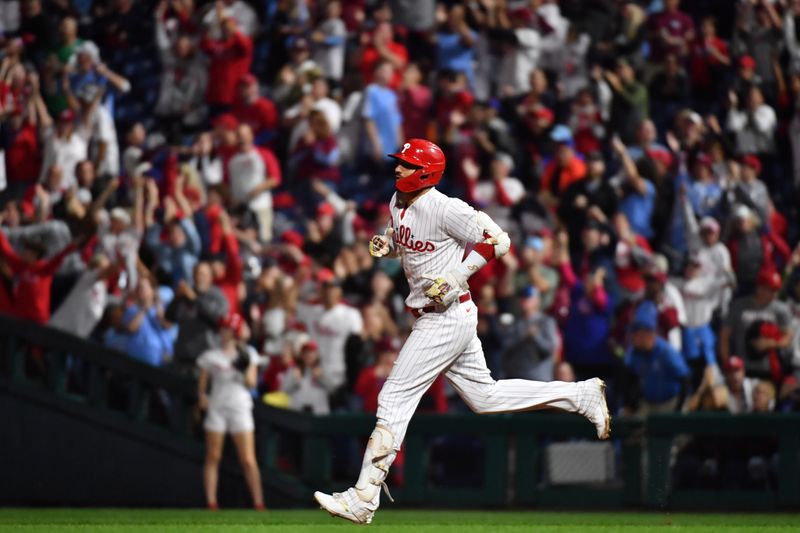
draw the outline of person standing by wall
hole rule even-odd
[[[221,348],[205,351],[198,359],[197,363],[201,370],[198,382],[198,403],[200,408],[206,411],[204,426],[206,434],[206,457],[204,467],[204,485],[208,508],[214,510],[218,509],[217,496],[218,474],[226,432],[232,436],[253,501],[255,510],[264,510],[260,471],[255,456],[254,422],[252,414],[253,402],[249,389],[255,387],[257,380],[256,353],[254,349],[241,342],[246,335],[246,326],[242,317],[237,313],[231,313],[220,321]],[[211,394],[206,393],[211,382]]]

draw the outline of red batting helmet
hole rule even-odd
[[[410,176],[396,180],[396,189],[402,192],[411,192],[437,185],[441,179],[445,168],[445,157],[440,147],[434,143],[423,139],[408,139],[403,145],[399,152],[388,156],[417,168]]]

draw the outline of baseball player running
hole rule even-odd
[[[510,238],[490,217],[458,199],[448,197],[436,189],[445,168],[445,155],[435,143],[420,139],[409,139],[398,153],[389,155],[395,159],[396,192],[391,199],[391,221],[384,234],[372,237],[369,252],[376,257],[400,257],[410,288],[406,304],[417,319],[379,395],[376,427],[369,438],[359,477],[354,487],[331,495],[315,491],[315,500],[328,512],[356,523],[370,523],[379,505],[382,486],[391,500],[385,479],[403,441],[410,420],[422,396],[442,371],[450,383],[471,409],[479,414],[512,412],[556,408],[581,414],[594,424],[599,438],[609,438],[610,418],[605,398],[605,384],[598,378],[576,383],[531,381],[516,379],[495,381],[490,375],[476,330],[477,310],[468,291],[467,279],[493,258],[509,253]],[[467,245],[475,245],[465,257]]]

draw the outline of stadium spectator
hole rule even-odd
[[[39,77],[34,71],[28,74],[28,83],[31,93],[27,109],[23,109],[15,106],[11,109],[4,109],[10,116],[0,124],[0,135],[2,135],[2,148],[5,156],[4,165],[6,172],[6,189],[0,198],[13,199],[18,199],[24,190],[39,179],[41,166],[40,155],[41,146],[37,130],[43,115],[47,113],[39,91]]]
[[[700,382],[710,384],[714,382],[717,369],[716,354],[716,337],[711,326],[714,311],[720,300],[720,293],[728,284],[727,277],[714,277],[703,271],[703,264],[698,256],[690,256],[684,271],[684,276],[678,281],[686,312],[686,322],[683,328],[682,348],[685,359],[692,372],[692,389],[698,389]]]
[[[140,277],[139,282],[135,289],[135,295],[133,300],[125,309],[121,321],[127,331],[126,353],[131,357],[152,366],[161,366],[171,359],[173,352],[174,335],[164,315],[164,310],[160,295],[148,277]]]
[[[367,138],[362,141],[362,153],[381,169],[385,168],[386,154],[395,151],[403,137],[402,118],[396,93],[389,87],[390,77],[392,73],[392,64],[386,60],[377,64],[375,68],[374,82],[367,86],[365,90],[363,107],[361,113]]]
[[[112,88],[122,94],[130,91],[131,86],[129,81],[111,70],[101,61],[99,49],[91,40],[80,43],[75,49],[75,54],[67,63],[63,71],[69,82],[64,84],[75,94],[80,94],[89,87],[92,92],[103,90],[102,105],[113,102]],[[110,104],[109,111],[114,107]]]
[[[576,155],[573,149],[573,140],[572,133],[566,125],[556,125],[550,134],[550,138],[556,146],[554,159],[545,168],[541,179],[542,196],[541,200],[546,206],[558,207],[560,195],[572,184],[584,179],[586,174],[586,166],[583,160]]]
[[[431,90],[423,82],[423,74],[418,64],[411,62],[406,68],[403,75],[403,81],[399,89],[399,105],[403,119],[404,133],[410,138],[422,138],[427,135],[430,119],[430,114],[433,98]]]
[[[673,116],[687,105],[690,91],[690,86],[688,76],[682,68],[679,58],[673,54],[668,54],[665,58],[660,72],[653,77],[649,84],[648,93],[652,102],[654,121],[663,129],[669,127]]]
[[[650,239],[654,234],[651,220],[657,198],[656,188],[651,181],[651,175],[644,175],[642,171],[647,165],[642,164],[638,165],[633,161],[625,145],[619,138],[615,138],[612,142],[613,149],[622,162],[622,169],[623,179],[622,183],[623,197],[620,202],[619,209],[629,223],[632,230],[646,239]]]
[[[673,54],[683,60],[688,56],[692,42],[695,37],[695,23],[688,14],[680,10],[680,0],[664,0],[663,5],[663,10],[652,15],[648,21],[648,28],[653,62],[660,62],[669,54]]]
[[[519,302],[521,315],[502,331],[501,338],[505,346],[503,358],[504,374],[506,378],[515,378],[542,381],[553,381],[555,357],[560,344],[560,340],[555,320],[541,310],[538,289],[532,285],[521,289]]]
[[[175,356],[173,363],[176,368],[183,371],[194,368],[196,357],[205,351],[219,347],[216,324],[230,312],[229,302],[220,289],[213,285],[213,270],[207,262],[199,262],[194,268],[193,277],[194,283],[191,287],[185,279],[178,283],[175,297],[166,308],[165,318],[178,326],[178,335],[174,349]]]
[[[243,280],[243,267],[239,243],[234,233],[232,222],[227,212],[223,211],[218,214],[222,240],[221,247],[223,251],[215,255],[211,263],[214,284],[224,295],[228,302],[228,309],[232,312],[239,312],[241,295],[244,291]]]
[[[245,74],[240,80],[238,86],[238,96],[231,111],[240,124],[248,124],[252,128],[256,144],[263,145],[274,139],[277,132],[278,122],[277,110],[273,102],[259,93],[259,86],[257,78],[251,74]]]
[[[66,65],[74,55],[78,46],[79,46],[85,41],[78,37],[78,25],[77,20],[73,17],[64,17],[61,21],[58,28],[58,42],[53,49],[48,51],[53,52],[62,65]],[[41,6],[41,2],[37,2],[38,6],[31,11],[39,12]],[[52,37],[41,35],[40,42]]]
[[[173,283],[177,284],[192,277],[192,270],[197,262],[201,249],[201,242],[194,223],[187,213],[180,212],[176,202],[172,197],[165,197],[161,221],[155,221],[155,204],[151,203],[145,212],[147,229],[144,238],[145,242],[156,257],[157,266],[170,277]]]
[[[619,59],[614,70],[604,71],[605,78],[613,93],[613,98],[611,104],[610,128],[612,133],[618,134],[627,145],[633,142],[636,129],[641,122],[649,117],[648,89],[636,78],[636,74],[632,66],[625,59]]]
[[[499,89],[499,96],[506,98],[520,96],[531,89],[529,73],[537,68],[542,51],[541,34],[530,25],[533,20],[533,14],[527,7],[516,7],[507,12],[503,10],[502,6],[498,6],[496,24],[501,30],[506,30],[502,40],[503,52],[497,76],[497,85]]]
[[[303,96],[299,102],[284,112],[284,126],[291,129],[289,141],[289,149],[294,148],[299,140],[308,130],[310,126],[310,116],[313,111],[322,112],[328,122],[332,132],[337,133],[341,127],[342,117],[342,109],[338,102],[329,97],[329,89],[328,82],[319,76],[311,82],[311,89],[309,93]]]
[[[781,275],[773,269],[765,268],[758,273],[756,291],[750,296],[742,296],[733,301],[726,321],[720,331],[720,356],[724,364],[732,354],[738,354],[744,360],[746,373],[750,377],[773,380],[778,383],[782,380],[782,360],[786,349],[791,346],[795,330],[791,313],[788,306],[776,298],[782,286]]]
[[[690,71],[691,87],[695,97],[698,101],[712,109],[719,105],[716,101],[721,93],[726,72],[726,67],[730,66],[732,62],[729,48],[727,43],[717,35],[717,20],[713,17],[705,17],[701,23],[700,33],[691,48]]]
[[[235,18],[228,16],[224,13],[224,7],[218,3],[214,9],[216,23],[222,27],[218,37],[214,36],[213,25],[209,28],[200,43],[200,49],[209,56],[208,77],[206,100],[209,106],[209,113],[214,117],[229,110],[236,98],[236,88],[242,77],[246,75],[250,68],[253,52],[253,44],[251,39],[241,31]]]
[[[281,390],[289,396],[289,408],[298,411],[319,415],[324,415],[330,412],[328,397],[328,391],[323,383],[323,371],[320,360],[319,346],[312,340],[307,342],[302,346],[293,366],[287,369],[284,373],[281,380]]]
[[[753,389],[752,396],[753,405],[752,413],[768,413],[774,410],[776,396],[776,392],[774,384],[768,381],[761,380],[757,382]]]
[[[165,19],[167,2],[160,2],[155,13],[155,34],[162,70],[159,95],[154,114],[160,117],[166,129],[172,133],[175,129],[171,124],[177,124],[180,132],[190,131],[200,127],[206,112],[204,104],[208,79],[207,67],[203,57],[199,53],[189,33],[178,34],[173,40],[169,37]]]
[[[23,241],[21,251],[17,252],[11,245],[6,234],[0,231],[0,257],[10,271],[12,312],[17,317],[26,319],[39,324],[46,324],[50,318],[51,289],[54,274],[66,257],[78,248],[78,241],[73,241],[52,257],[45,259],[46,249],[41,242],[29,238]]]
[[[681,399],[686,387],[686,381],[690,372],[681,355],[664,339],[657,334],[658,311],[654,303],[645,300],[637,307],[631,327],[631,345],[625,356],[624,363],[635,375],[641,388],[641,403],[638,410],[642,414],[672,412],[679,410]]]
[[[746,95],[746,101],[741,107],[738,95],[732,90],[729,94],[729,109],[726,123],[728,131],[736,136],[736,148],[739,154],[756,154],[762,156],[771,156],[775,148],[775,134],[777,126],[777,118],[774,108],[766,103],[761,89],[757,87],[751,87]]]
[[[758,2],[757,5],[752,3],[743,3],[737,11],[737,18],[732,46],[735,53],[745,53],[754,59],[755,73],[759,80],[761,86],[773,101],[777,93],[778,76],[782,77],[780,64],[775,63],[783,43],[780,27],[783,23],[771,2]]]
[[[305,304],[303,309],[298,309],[298,319],[304,323],[313,340],[319,345],[322,372],[321,381],[329,393],[334,393],[346,383],[346,353],[349,345],[359,339],[363,331],[363,321],[361,315],[357,310],[342,302],[341,280],[337,279],[330,270],[321,270],[317,277],[321,286],[321,302],[317,304]]]
[[[329,185],[334,186],[340,180],[341,174],[339,168],[340,151],[336,137],[324,113],[318,110],[312,110],[309,116],[309,124],[308,128],[294,148],[289,164],[294,176],[295,196],[297,201],[307,209],[315,206],[318,200],[313,193],[314,183],[318,180],[324,181]]]
[[[197,388],[199,408],[206,411],[204,426],[206,433],[206,456],[203,471],[204,486],[207,505],[212,510],[218,509],[217,492],[219,466],[222,456],[225,435],[230,434],[234,442],[255,510],[265,510],[260,473],[255,452],[255,427],[252,414],[253,402],[249,389],[255,388],[257,381],[257,364],[258,355],[253,348],[243,343],[249,333],[241,315],[232,312],[219,321],[220,344],[219,348],[207,350],[198,357],[197,365],[200,369]],[[208,394],[209,384],[212,390]]]
[[[740,205],[735,208],[733,215],[733,225],[728,242],[726,244],[731,256],[731,264],[736,275],[737,287],[737,293],[741,295],[751,295],[755,289],[759,272],[775,268],[774,247],[767,234],[761,232],[758,227],[759,220],[756,214],[745,205]]]
[[[391,24],[387,22],[382,22],[377,24],[368,42],[361,52],[359,66],[364,85],[378,83],[395,90],[400,86],[403,71],[408,61],[408,51],[404,45],[394,40],[393,30]],[[380,75],[383,80],[379,81],[379,67],[383,64],[387,64],[386,72]]]
[[[570,304],[568,318],[563,328],[564,350],[564,359],[572,365],[578,377],[588,375],[613,376],[612,368],[614,360],[610,350],[608,339],[609,335],[611,310],[607,294],[603,285],[606,274],[604,267],[598,267],[586,273],[581,280],[577,279],[567,263],[562,266],[561,275],[561,282],[570,288]]]
[[[361,370],[355,384],[354,391],[361,403],[362,411],[372,413],[377,411],[379,393],[394,364],[400,349],[399,341],[391,337],[385,337],[378,342],[375,349],[375,364]]]
[[[243,34],[249,37],[255,37],[258,31],[258,20],[257,15],[253,8],[246,2],[242,0],[223,0],[216,3],[213,9],[209,9],[203,17],[203,23],[209,28],[209,32],[214,39],[221,39],[225,34],[225,22],[229,19],[235,20],[237,26]]]
[[[40,181],[44,181],[53,166],[57,166],[62,170],[64,178],[63,188],[70,188],[75,182],[75,170],[78,163],[88,158],[91,136],[90,123],[91,115],[87,113],[82,116],[80,122],[76,124],[76,114],[70,109],[66,109],[59,114],[55,126],[49,114],[39,115],[39,126],[44,142],[43,156]],[[100,93],[98,92],[93,105],[98,105]]]
[[[313,61],[319,66],[322,73],[334,89],[338,88],[344,75],[344,71],[347,31],[342,17],[342,2],[335,0],[325,3],[325,16],[311,34],[311,40],[314,45]]]
[[[255,146],[252,129],[246,124],[241,124],[237,130],[238,152],[228,161],[228,170],[231,189],[231,201],[236,208],[248,210],[256,217],[258,224],[258,236],[263,241],[269,241],[272,235],[273,213],[273,201],[271,191],[281,183],[281,172],[280,167],[274,155],[269,149]]]
[[[745,366],[744,362],[740,357],[733,355],[728,360],[724,367],[725,375],[725,383],[728,389],[728,408],[731,413],[747,413],[752,411],[753,407],[753,390],[759,380],[745,376]]]
[[[435,36],[437,49],[437,67],[441,70],[449,70],[463,74],[468,81],[470,87],[475,87],[474,60],[475,53],[474,49],[477,38],[476,32],[470,28],[465,19],[466,15],[466,8],[461,5],[452,5],[447,13],[447,19]]]
[[[108,257],[98,253],[89,263],[87,271],[80,276],[67,296],[50,318],[48,324],[53,327],[83,338],[88,338],[102,318],[106,308],[109,289],[108,284],[117,272],[118,265],[109,261]]]

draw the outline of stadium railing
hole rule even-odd
[[[402,459],[396,461],[391,482],[393,494],[401,504],[439,506],[671,507],[675,508],[731,506],[767,509],[800,507],[800,414],[778,414],[735,416],[722,414],[664,415],[615,419],[611,444],[595,443],[591,426],[579,416],[539,412],[479,417],[471,414],[419,415],[411,421]],[[150,441],[169,440],[174,448],[185,447],[199,470],[202,459],[202,433],[199,429],[195,385],[191,379],[144,364],[92,342],[53,329],[8,317],[0,317],[0,396],[16,393],[18,398],[48,397],[92,413],[114,416],[115,426],[141,438],[140,428],[159,428]],[[312,489],[341,489],[356,477],[365,441],[374,424],[373,414],[337,414],[321,417],[258,405],[255,410],[258,452],[267,488],[282,493],[284,502],[307,506]],[[776,442],[776,454],[771,458],[775,481],[761,489],[687,489],[675,485],[675,461],[687,439],[719,436],[734,446],[737,438],[764,438]],[[44,495],[43,500],[58,500],[57,495]]]

